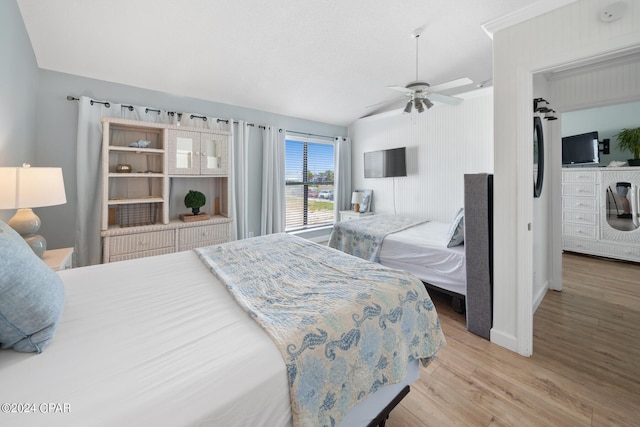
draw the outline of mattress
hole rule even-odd
[[[447,248],[449,223],[434,221],[429,221],[386,236],[380,250],[379,262],[388,267],[407,271],[415,275],[424,282],[455,293],[466,295],[466,274],[464,245]]]
[[[290,400],[285,365],[276,347],[263,330],[237,305],[222,283],[210,273],[194,252],[188,251],[153,257],[63,271],[59,273],[65,284],[65,309],[55,337],[43,354],[25,354],[8,350],[0,351],[0,402],[16,403],[13,413],[0,413],[0,425],[92,426],[141,425],[291,426]],[[404,386],[416,380],[419,374],[418,362],[414,361],[403,383],[385,387],[350,411],[342,426],[366,425]]]

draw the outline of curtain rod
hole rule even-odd
[[[315,134],[302,132],[290,130],[285,130],[286,133],[290,133],[295,134],[309,136],[313,137],[317,137],[334,140],[335,138],[334,136],[330,136],[322,135]]]
[[[308,136],[324,138],[333,140],[336,137],[295,131],[290,130],[286,130],[286,133],[289,133]],[[106,106],[106,107],[110,107],[110,103],[106,102],[96,101],[92,99],[91,102],[91,106],[95,103],[102,104]],[[80,98],[69,95],[65,98],[70,101],[79,101]],[[145,112],[148,113],[149,111],[156,112],[159,114],[162,110],[156,109],[146,108]],[[200,118],[206,121],[207,120],[206,116],[198,116],[192,114],[190,118]],[[132,111],[134,107],[130,105],[122,105],[122,108],[126,108]],[[224,122],[228,124],[230,120],[221,119],[217,119],[217,122]],[[257,125],[261,129],[265,129],[268,127],[265,125]],[[255,127],[255,123],[247,123],[247,126]],[[239,121],[233,121],[233,124],[239,124]],[[175,112],[167,112],[171,115],[175,114]],[[177,114],[182,115],[182,112]]]

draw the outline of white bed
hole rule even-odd
[[[467,330],[490,340],[493,309],[493,223],[492,204],[493,206],[492,174],[464,174],[465,207],[458,210],[450,222],[426,221],[399,215],[377,214],[356,219],[335,223],[329,241],[329,246],[353,255],[396,269],[410,272],[422,280],[427,287],[443,291],[451,296],[454,309],[466,315]]]
[[[194,251],[166,255],[63,271],[59,273],[65,288],[65,307],[55,337],[41,355],[0,350],[0,402],[15,403],[14,413],[0,413],[0,425],[23,426],[103,426],[126,425],[180,426],[184,425],[239,426],[290,426],[292,419],[285,364],[277,348],[260,326],[239,307],[222,283],[214,277]],[[404,387],[417,379],[419,374],[418,362],[413,360],[402,383],[383,387],[369,398],[352,408],[340,426],[366,426]]]
[[[447,248],[448,234],[451,224],[437,221],[428,221],[404,230],[389,234],[385,237],[381,246],[379,256],[379,262],[388,267],[407,271],[415,275],[423,281],[439,288],[462,295],[466,295],[466,279],[465,250],[463,245]]]

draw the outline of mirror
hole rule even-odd
[[[610,184],[606,189],[606,218],[609,225],[616,230],[625,231],[633,231],[640,227],[638,216],[638,186],[626,181],[621,181]]]
[[[533,147],[533,167],[534,189],[534,197],[540,197],[542,190],[544,170],[544,141],[542,124],[540,117],[536,116],[534,118]]]

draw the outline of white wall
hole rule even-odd
[[[544,119],[542,113],[538,113],[543,127],[544,149],[544,170],[542,191],[539,198],[533,198],[533,253],[532,302],[533,310],[537,309],[552,281],[551,260],[551,251],[547,250],[549,243],[548,237],[551,200],[553,196],[551,191],[552,187],[553,173],[550,164],[554,147],[550,137],[550,121]],[[533,97],[549,100],[549,93],[546,79],[542,76],[537,76],[533,83]],[[531,126],[533,133],[533,122]]]
[[[349,127],[349,134],[352,139],[352,180],[354,189],[373,189],[372,210],[377,213],[392,213],[449,222],[457,209],[463,206],[464,197],[463,178],[464,173],[493,173],[493,91],[489,88],[462,95],[466,100],[456,106],[438,105],[422,113],[402,114],[400,110],[358,120]],[[363,160],[364,152],[407,146],[407,177],[364,179]]]
[[[0,8],[0,66],[0,166],[20,166],[23,162],[35,163],[36,141],[35,111],[37,103],[37,85],[35,84],[37,73],[37,64],[16,3],[12,1],[0,1]],[[0,220],[7,220],[13,216],[14,211],[0,210]]]
[[[627,2],[628,8],[626,15],[618,21],[607,23],[598,20],[600,10],[611,3],[605,0],[580,0],[556,10],[496,32],[494,38],[495,155],[494,192],[494,254],[497,267],[494,272],[494,321],[491,337],[492,341],[525,355],[532,354],[533,277],[534,239],[530,228],[536,228],[531,190],[532,169],[531,130],[533,88],[533,73],[614,51],[625,51],[640,45],[640,1]],[[549,242],[553,242],[554,221],[548,222],[546,235]],[[549,87],[549,101],[555,106],[557,92]],[[558,134],[551,124],[553,139],[559,138]]]

